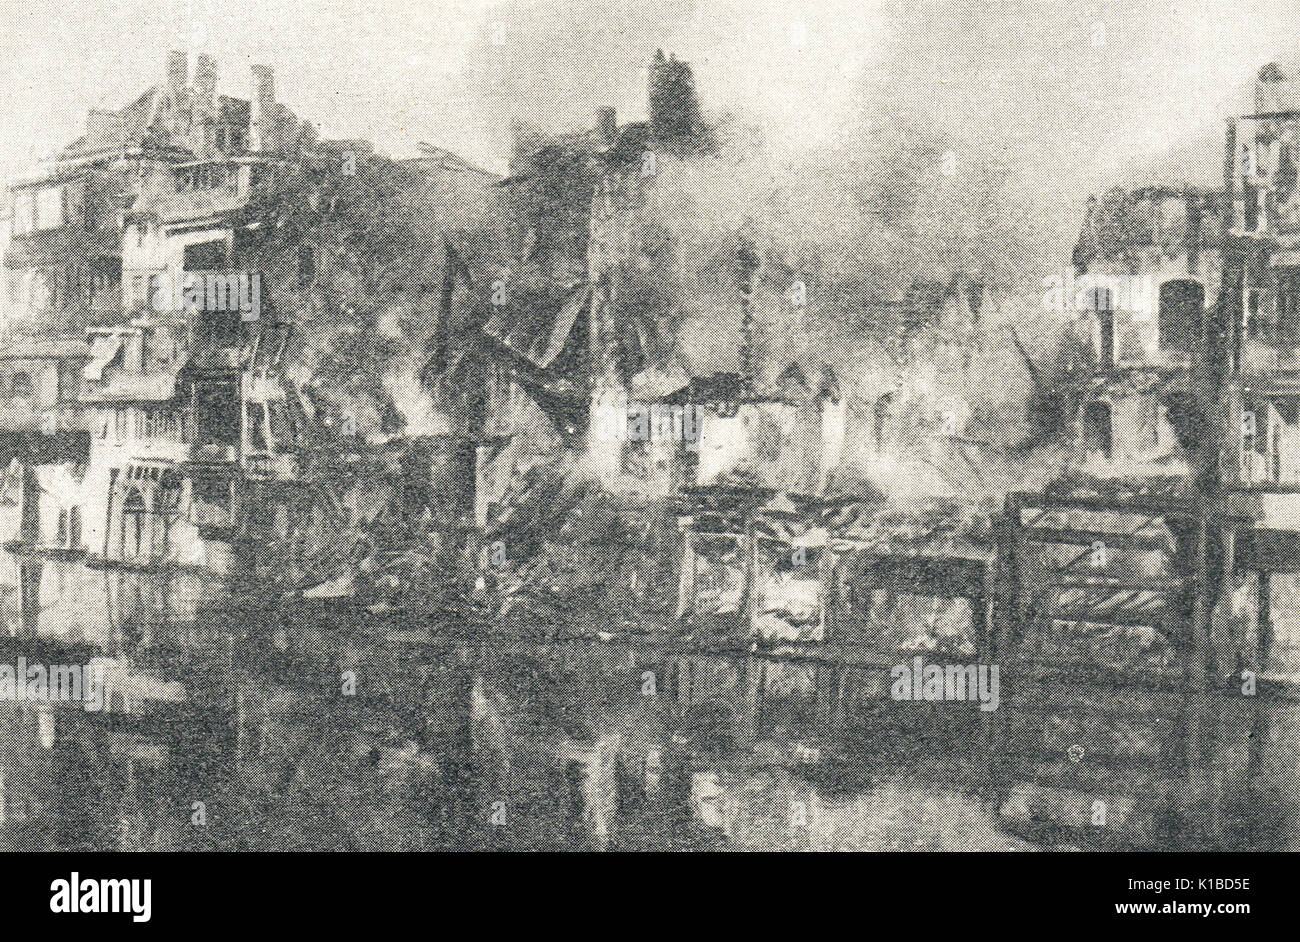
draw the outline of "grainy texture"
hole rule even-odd
[[[1273,49],[1300,19],[1288,5],[1013,2],[560,2],[221,4],[4,3],[0,254],[0,850],[778,850],[1296,849],[1300,807],[1300,72]]]

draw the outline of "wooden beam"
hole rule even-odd
[[[1190,583],[1190,579],[1179,577],[1149,576],[1129,576],[1079,573],[1067,575],[1052,582],[1063,588],[1110,588],[1172,593],[1184,592]]]
[[[1075,497],[1067,496],[1055,497],[1040,493],[1016,492],[1008,497],[1016,498],[1011,504],[1019,509],[1076,510],[1106,511],[1136,514],[1150,514],[1162,516],[1189,517],[1194,515],[1195,509],[1189,501],[1179,497],[1165,497],[1157,495],[1137,495],[1126,497]]]
[[[1113,610],[1099,610],[1083,606],[1059,606],[1051,616],[1054,621],[1130,627],[1144,627],[1162,628],[1168,612],[1164,609],[1140,610],[1117,609]]]
[[[1146,551],[1165,550],[1176,551],[1176,546],[1170,546],[1173,539],[1171,534],[1119,533],[1095,530],[1035,526],[1023,528],[1027,539],[1049,544],[1090,546],[1098,542],[1109,548],[1145,550]]]

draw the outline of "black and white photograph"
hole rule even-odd
[[[1227,930],[1250,912],[1253,884],[1238,862],[1300,845],[1300,9],[1286,0],[395,0],[0,0],[0,859],[15,870],[71,855],[31,908],[145,923],[166,894],[148,881],[112,880],[123,851],[158,876],[209,853],[344,852],[344,869],[389,852],[987,852],[991,868],[1027,852],[1144,862],[1084,893],[1099,913],[1195,915]]]

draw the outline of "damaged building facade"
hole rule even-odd
[[[185,53],[168,54],[164,81],[119,111],[91,111],[84,135],[10,190],[14,237],[4,265],[9,288],[10,332],[25,338],[13,351],[13,375],[21,379],[48,436],[85,435],[77,455],[18,454],[10,472],[26,479],[10,538],[32,549],[80,553],[108,563],[188,565],[223,572],[229,567],[232,538],[251,484],[261,480],[293,481],[295,433],[306,421],[289,403],[281,377],[289,326],[276,318],[272,287],[242,265],[240,242],[261,177],[286,161],[285,144],[300,131],[292,114],[275,100],[273,73],[265,66],[252,67],[247,100],[216,94],[217,63],[198,55],[192,81]]]
[[[456,504],[458,487],[430,487],[433,467],[457,440],[429,407],[407,348],[421,345],[420,326],[435,323],[444,259],[429,247],[482,224],[496,178],[438,147],[405,161],[382,156],[368,142],[322,140],[277,99],[273,70],[260,64],[249,69],[245,96],[219,94],[216,60],[172,51],[160,82],[123,109],[91,111],[84,134],[11,188],[8,212],[12,233],[5,259],[6,295],[0,419],[9,447],[5,539],[26,552],[87,556],[94,565],[189,568],[223,576],[251,564],[278,583],[319,582],[349,564],[352,542],[375,546],[368,529],[402,529],[406,519]]]
[[[942,514],[902,521],[882,512],[881,493],[845,461],[846,441],[873,441],[875,460],[886,463],[897,448],[906,448],[903,409],[920,407],[899,390],[864,408],[851,400],[834,368],[824,361],[780,359],[781,325],[802,314],[806,290],[797,275],[767,261],[749,230],[697,229],[701,186],[727,166],[700,114],[689,65],[659,53],[650,65],[649,120],[620,125],[612,109],[601,109],[591,131],[518,149],[503,189],[520,194],[515,212],[524,229],[511,253],[488,258],[469,245],[450,249],[460,273],[448,288],[443,318],[462,327],[479,325],[480,345],[462,352],[458,364],[485,352],[488,365],[479,396],[483,422],[476,462],[476,517],[487,545],[519,552],[519,522],[566,505],[539,499],[541,481],[571,474],[598,488],[626,519],[642,521],[647,552],[672,559],[667,581],[650,562],[608,574],[627,596],[641,597],[653,587],[665,598],[645,607],[684,633],[705,625],[726,636],[784,642],[876,643],[891,612],[920,629],[888,643],[942,643],[967,652],[988,618],[990,540],[973,544],[962,521]],[[976,278],[918,284],[889,312],[914,327],[895,355],[918,368],[970,370],[980,316],[992,309],[988,289]],[[927,407],[941,459],[956,463],[971,419],[970,407],[957,400],[946,408]],[[555,205],[561,175],[573,218],[554,211],[530,225],[529,198]]]
[[[1228,120],[1222,189],[1152,187],[1136,191],[1114,191],[1091,203],[1075,258],[1084,323],[1097,354],[1092,396],[1077,416],[1078,465],[1097,477],[1102,490],[1131,487],[1170,495],[1174,502],[1205,494],[1209,503],[1208,576],[1202,576],[1214,605],[1200,641],[1203,655],[1215,670],[1228,674],[1244,666],[1281,678],[1297,676],[1300,639],[1295,605],[1300,527],[1297,460],[1300,456],[1300,394],[1290,376],[1296,371],[1300,262],[1295,189],[1300,100],[1294,80],[1272,63],[1257,74],[1254,112]],[[1183,540],[1186,559],[1197,558],[1196,540]]]
[[[1136,473],[1179,478],[1191,471],[1180,446],[1178,419],[1190,411],[1179,407],[1190,395],[1191,369],[1198,352],[1203,310],[1218,303],[1222,277],[1222,201],[1219,193],[1191,187],[1154,187],[1131,191],[1113,190],[1090,202],[1074,259],[1076,278],[1071,302],[1085,313],[1084,330],[1098,368],[1093,377],[1093,397],[1078,418],[1076,465],[1096,464],[1110,473],[1127,464]]]

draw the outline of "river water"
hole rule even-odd
[[[70,561],[6,554],[0,559],[0,604],[5,618],[0,664],[98,664],[114,690],[104,711],[63,704],[0,701],[0,847],[7,849],[322,850],[453,849],[801,849],[1028,850],[1051,846],[1192,846],[1212,835],[1215,846],[1281,846],[1290,840],[1295,754],[1285,752],[1295,723],[1288,703],[1266,717],[1226,702],[1196,707],[1198,727],[1217,731],[1207,747],[1183,748],[1186,709],[1166,710],[1140,730],[1067,719],[1092,707],[1047,708],[1008,687],[997,715],[967,703],[900,704],[887,698],[888,669],[730,651],[705,652],[643,639],[533,640],[483,636],[452,614],[411,619],[326,604],[288,608],[246,591],[230,592],[194,574],[105,570]],[[1102,758],[1117,735],[1151,760],[1136,771]],[[1190,782],[1218,798],[1201,822],[1182,798]],[[1249,818],[1231,816],[1243,802],[1253,808]],[[1250,801],[1232,802],[1248,782]]]

